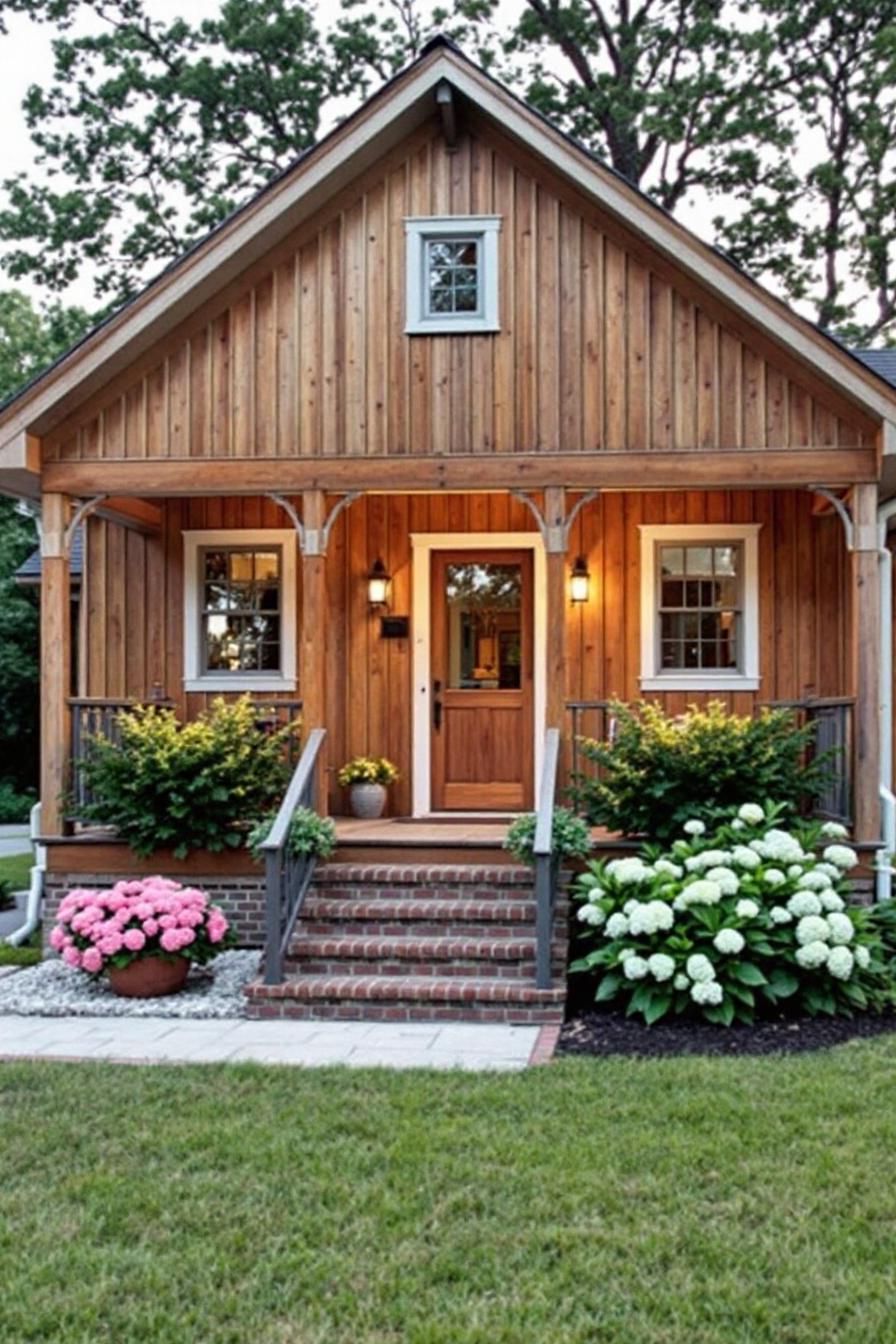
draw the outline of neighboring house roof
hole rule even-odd
[[[855,349],[851,352],[868,367],[894,387],[896,387],[896,348],[892,349]]]
[[[42,569],[40,548],[36,548],[13,573],[13,577],[16,582],[27,586],[40,584]],[[80,583],[83,574],[84,554],[84,538],[83,527],[79,526],[72,537],[70,557],[70,577],[73,584]]]
[[[39,454],[34,437],[48,432],[88,396],[152,348],[168,332],[237,277],[435,112],[435,90],[444,84],[574,184],[577,190],[644,240],[681,272],[770,336],[807,367],[832,382],[858,407],[878,419],[896,420],[896,390],[874,370],[750,278],[723,253],[705,243],[644,194],[469,60],[448,39],[436,38],[425,47],[419,58],[388,82],[361,107],[154,280],[150,285],[0,408],[0,487],[35,490],[39,474]]]

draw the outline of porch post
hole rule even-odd
[[[41,829],[46,836],[64,834],[65,810],[62,797],[68,783],[68,767],[71,745],[70,713],[68,699],[71,691],[70,572],[66,535],[69,513],[69,496],[45,492],[42,496],[41,519],[41,594],[40,627],[41,670],[40,683],[40,736],[41,740],[40,795],[42,806]]]
[[[566,501],[564,487],[547,487],[544,496],[544,508],[547,581],[547,647],[546,728],[559,728],[561,743],[561,764],[565,742],[564,721],[565,716],[566,638]]]
[[[853,492],[854,548],[851,557],[852,608],[851,615],[851,649],[855,703],[853,765],[854,829],[856,842],[868,842],[880,840],[879,772],[880,754],[879,729],[879,649],[881,634],[879,626],[879,565],[877,534],[877,485],[871,483],[855,485]]]
[[[326,655],[327,633],[326,544],[325,536],[326,504],[324,491],[318,489],[303,491],[302,568],[302,610],[299,672],[302,703],[303,736],[306,741],[308,733],[315,728],[326,729]],[[327,765],[327,741],[325,737],[319,754],[315,790],[315,807],[323,816],[328,812]]]

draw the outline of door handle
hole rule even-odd
[[[433,691],[434,695],[433,704],[433,725],[435,730],[440,730],[442,717],[442,700],[439,698],[442,687],[441,680],[435,680],[433,684]]]

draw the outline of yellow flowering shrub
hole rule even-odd
[[[611,706],[618,725],[614,742],[583,739],[580,750],[592,768],[578,776],[571,791],[579,810],[592,823],[631,835],[642,834],[651,839],[664,840],[677,836],[684,821],[693,816],[713,823],[729,809],[751,799],[770,800],[787,808],[797,808],[801,801],[815,796],[829,762],[821,757],[807,765],[806,757],[814,736],[812,726],[800,728],[789,710],[765,710],[756,717],[729,713],[721,702],[715,700],[702,709],[691,705],[683,715],[668,716],[656,702],[632,707],[621,703]]]
[[[248,695],[229,702],[220,697],[192,722],[180,723],[171,709],[150,705],[136,707],[119,715],[120,743],[94,737],[81,770],[92,800],[81,812],[83,819],[111,827],[141,856],[170,847],[178,858],[197,848],[219,851],[245,843],[244,826],[280,802],[288,780],[285,746],[294,726],[270,732],[258,727],[257,712]]]

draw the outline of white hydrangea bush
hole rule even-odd
[[[842,1014],[879,1009],[892,999],[892,980],[873,911],[849,903],[849,874],[859,861],[839,823],[782,822],[782,808],[748,802],[711,830],[697,818],[683,824],[684,835],[665,850],[646,845],[638,855],[590,863],[573,885],[582,954],[570,968],[597,977],[596,1002],[618,1003],[650,1024],[669,1014],[690,1013],[721,1025],[753,1021],[758,1014],[785,1007],[796,1014]]]

